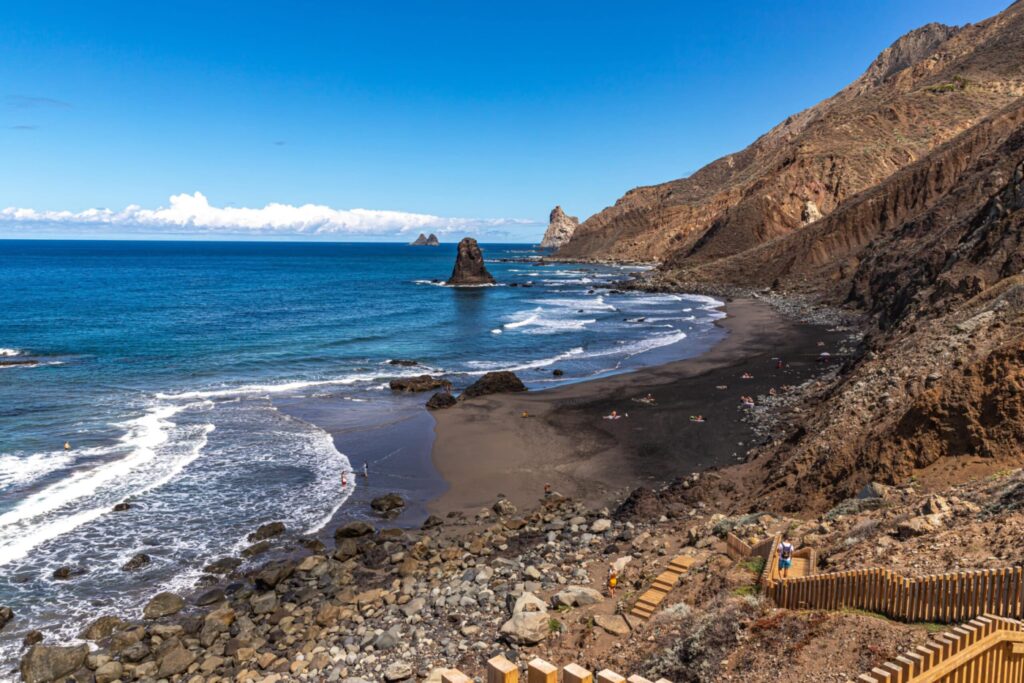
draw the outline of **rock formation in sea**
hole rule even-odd
[[[475,239],[467,237],[461,240],[458,245],[456,262],[447,284],[452,285],[471,285],[494,284],[495,280],[485,267],[482,253]]]
[[[390,390],[411,393],[441,389],[445,391],[450,391],[452,386],[449,381],[435,378],[428,374],[417,376],[392,379],[389,383]]]
[[[422,232],[416,239],[409,244],[412,246],[438,246],[440,243],[436,235],[432,233],[428,236],[425,236]]]
[[[549,219],[549,223],[540,245],[543,248],[558,248],[568,243],[579,224],[579,218],[567,215],[560,206],[556,206],[550,213]]]

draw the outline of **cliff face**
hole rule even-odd
[[[784,121],[741,152],[717,160],[685,179],[631,190],[614,205],[587,219],[558,254],[568,257],[607,257],[706,262],[741,252],[816,222],[858,193],[871,188],[1024,94],[1024,65],[1018,56],[1024,52],[1024,9],[1019,2],[994,18],[960,29],[931,23],[904,36],[880,54],[860,78],[832,97]]]
[[[546,230],[540,245],[543,248],[558,248],[569,242],[579,224],[579,219],[574,216],[567,216],[560,206],[556,206],[551,212],[549,218],[549,224]]]

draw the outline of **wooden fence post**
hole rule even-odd
[[[626,683],[626,678],[608,669],[605,669],[597,673],[597,683]]]
[[[527,674],[528,683],[558,683],[558,672],[557,667],[539,658],[535,658],[528,663],[528,676]]]
[[[519,672],[517,666],[503,656],[499,655],[487,661],[487,683],[518,683],[519,679]]]
[[[450,669],[443,673],[441,677],[442,683],[473,683],[471,679],[460,671],[456,669]]]
[[[576,664],[572,663],[563,668],[563,683],[593,683],[593,676],[591,672]]]

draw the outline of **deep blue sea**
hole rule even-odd
[[[390,487],[413,489],[432,477],[407,474],[428,467],[432,420],[422,406],[429,394],[393,396],[386,384],[393,377],[427,372],[445,376],[462,388],[490,369],[514,369],[533,390],[693,355],[720,338],[715,301],[704,297],[610,292],[611,284],[639,268],[521,262],[539,254],[526,245],[481,245],[498,286],[466,288],[440,286],[454,264],[455,244],[432,248],[385,244],[33,241],[0,241],[0,360],[36,360],[37,365],[0,367],[0,605],[13,606],[19,618],[0,639],[0,678],[17,656],[17,642],[30,627],[69,636],[97,614],[130,611],[159,588],[187,588],[205,563],[246,546],[245,535],[263,522],[282,519],[293,532],[314,534],[345,513],[345,498],[360,481],[352,476],[347,493],[339,488],[341,473],[368,462]],[[119,567],[138,551],[151,555],[152,565],[129,575]],[[55,581],[50,574],[63,565],[85,571],[70,581]],[[387,364],[393,358],[418,360],[423,367],[405,368]],[[129,512],[111,511],[122,500],[133,503]],[[417,463],[402,465],[403,453],[416,453]]]

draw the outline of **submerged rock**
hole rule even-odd
[[[285,524],[279,521],[276,521],[261,525],[255,532],[249,534],[248,539],[251,543],[276,537],[282,535],[285,531]]]
[[[144,553],[138,553],[126,562],[121,568],[121,570],[126,572],[135,571],[144,567],[151,563],[151,557]]]
[[[406,367],[410,367],[419,365],[419,361],[408,359],[392,359],[388,361],[389,366],[390,365]]]
[[[447,284],[452,285],[471,285],[494,284],[495,280],[485,267],[482,253],[475,239],[467,237],[459,242],[456,262]]]
[[[370,504],[372,509],[378,513],[383,514],[387,514],[402,509],[406,504],[405,500],[397,493],[390,493],[373,499]]]
[[[487,373],[464,390],[459,400],[497,393],[523,392],[527,390],[524,384],[512,371],[499,371]]]

